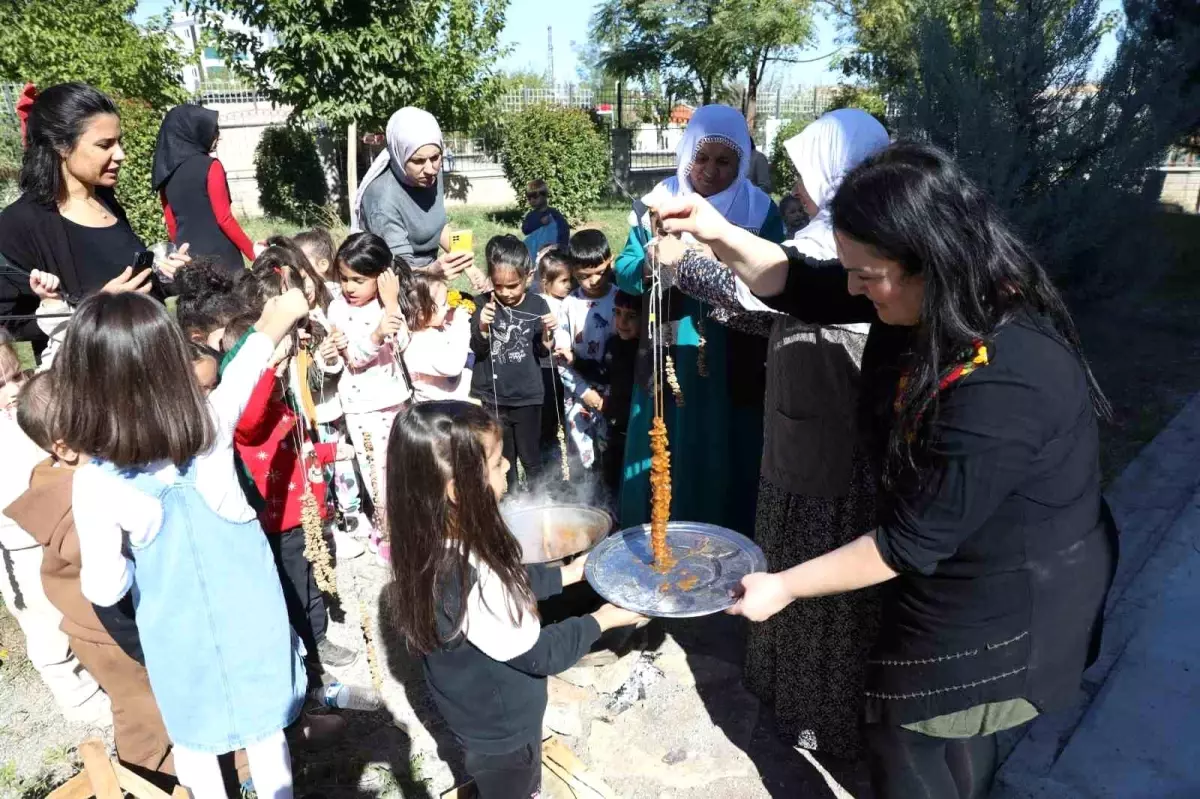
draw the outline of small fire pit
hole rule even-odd
[[[590,549],[607,536],[613,527],[612,518],[603,510],[583,505],[557,504],[502,509],[502,516],[522,548],[522,562],[527,564],[555,562]]]

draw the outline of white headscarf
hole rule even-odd
[[[889,138],[882,124],[868,113],[857,109],[841,109],[824,114],[805,128],[801,133],[785,142],[784,147],[798,173],[807,193],[819,210],[816,216],[789,242],[803,254],[821,260],[837,259],[829,205],[845,175],[870,155],[888,146]]]
[[[756,233],[761,229],[771,205],[771,198],[748,180],[753,148],[745,119],[739,110],[725,105],[708,105],[695,110],[677,149],[677,174],[659,183],[643,200],[647,205],[656,205],[667,197],[690,194],[694,192],[688,176],[696,154],[705,142],[717,141],[728,146],[738,155],[738,174],[729,187],[707,199],[729,222]],[[635,220],[640,223],[649,228],[647,220]]]
[[[801,254],[823,261],[835,260],[838,256],[828,206],[846,174],[870,155],[888,146],[889,140],[886,130],[873,116],[859,109],[840,109],[825,114],[810,124],[799,134],[786,141],[784,147],[818,212],[787,244],[795,247]],[[736,282],[737,296],[743,307],[752,310],[769,310],[738,278]],[[846,325],[851,330],[866,329],[865,325]]]
[[[363,196],[368,186],[389,167],[398,181],[411,185],[404,172],[404,165],[418,149],[428,144],[433,144],[444,150],[444,143],[439,124],[433,115],[417,107],[405,107],[395,112],[390,118],[386,127],[386,147],[375,159],[360,184],[353,204],[351,218],[351,231],[361,231],[361,209]]]

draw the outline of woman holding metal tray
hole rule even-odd
[[[779,310],[813,324],[873,323],[861,362],[860,431],[882,474],[877,528],[845,545],[779,573],[745,576],[734,612],[760,622],[795,601],[885,584],[881,632],[867,663],[866,720],[872,783],[880,799],[985,796],[996,766],[995,733],[1067,704],[1077,696],[1083,670],[1093,657],[1116,556],[1116,534],[1100,493],[1097,420],[1110,410],[1085,361],[1071,316],[1043,268],[983,193],[946,154],[930,147],[898,143],[872,156],[848,173],[829,206],[841,271],[734,227],[697,195],[672,198],[657,208],[666,233],[691,233],[737,274],[745,289]],[[658,251],[663,263],[705,257],[668,236]]]

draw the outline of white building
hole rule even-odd
[[[228,68],[225,60],[214,47],[205,45],[202,27],[195,18],[182,11],[173,11],[169,31],[178,39],[178,49],[184,54],[186,63],[183,72],[183,82],[190,92],[197,92],[202,82],[227,80]],[[237,19],[222,19],[222,24],[227,30],[252,34],[268,47],[277,43],[273,33],[250,28]],[[249,59],[249,54],[243,54],[240,58]]]

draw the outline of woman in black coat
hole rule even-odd
[[[878,527],[852,542],[780,573],[747,575],[735,612],[762,621],[794,601],[886,583],[880,636],[867,663],[866,730],[875,795],[883,799],[962,799],[985,796],[996,766],[996,733],[1073,702],[1095,643],[1116,558],[1116,535],[1101,498],[1097,422],[1109,409],[1084,360],[1069,312],[1045,272],[983,194],[946,155],[932,148],[897,143],[848,173],[830,206],[842,273],[733,227],[696,196],[677,198],[659,208],[666,232],[691,232],[768,304],[807,322],[819,324],[872,323],[862,363],[861,424],[883,473]],[[667,236],[662,258],[704,258]]]
[[[18,337],[44,344],[45,337],[31,320],[2,321],[6,315],[33,315],[39,301],[29,287],[29,272],[38,270],[56,275],[69,302],[102,288],[150,291],[150,268],[142,269],[135,275],[132,268],[147,247],[133,230],[114,193],[125,154],[121,146],[121,127],[118,109],[111,99],[96,89],[83,83],[66,83],[50,87],[20,107],[26,140],[19,180],[21,196],[0,213],[0,321]],[[189,260],[184,247],[159,267],[166,278]]]
[[[226,174],[220,161],[212,156],[219,137],[218,112],[196,105],[180,105],[169,110],[160,126],[153,163],[152,184],[162,202],[167,229],[172,242],[189,242],[191,254],[213,257],[228,271],[235,272],[244,269],[243,257],[252,262],[255,256],[253,244],[233,215]]]

